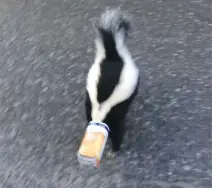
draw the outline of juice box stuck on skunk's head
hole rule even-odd
[[[96,122],[92,121],[93,122],[90,122],[87,128],[81,144],[78,153],[78,159],[79,163],[83,164],[92,165],[96,167],[99,167],[101,158],[105,147],[108,136],[109,128],[105,123],[100,122]]]

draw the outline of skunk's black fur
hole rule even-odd
[[[126,46],[125,41],[128,35],[130,24],[128,20],[119,9],[111,9],[113,10],[108,10],[101,15],[100,21],[96,28],[98,32],[98,36],[96,40],[96,49],[97,49],[95,61],[89,72],[87,80],[85,108],[86,106],[86,113],[88,122],[92,121],[100,121],[106,123],[110,129],[109,135],[112,141],[112,147],[113,151],[119,151],[123,138],[125,130],[125,118],[131,103],[135,97],[138,91],[139,81],[139,72],[131,57],[131,56]],[[119,91],[115,90],[119,87]],[[110,108],[110,110],[106,110]]]

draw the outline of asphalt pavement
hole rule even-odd
[[[7,188],[211,188],[211,182],[211,53],[211,1],[207,0],[128,0],[24,0],[0,0],[0,188]],[[95,33],[92,26],[92,20],[98,17],[107,6],[114,7],[119,6],[131,15],[133,24],[132,35],[128,42],[130,50],[141,72],[140,91],[128,115],[127,124],[128,131],[121,151],[115,159],[110,159],[104,156],[99,169],[79,165],[76,159],[76,154],[86,126],[83,98],[86,74],[94,59],[94,41]]]

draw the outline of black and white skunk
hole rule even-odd
[[[128,37],[130,26],[130,22],[122,12],[118,9],[113,9],[107,10],[101,15],[99,22],[95,26],[98,34],[95,41],[96,49],[96,54],[94,62],[89,71],[86,86],[86,102],[85,100],[86,113],[88,122],[92,121],[103,122],[107,124],[110,129],[109,136],[112,142],[112,151],[115,152],[119,150],[124,136],[125,128],[125,118],[131,103],[138,92],[139,80],[139,71],[133,60],[125,42],[126,38]]]

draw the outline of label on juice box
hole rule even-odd
[[[109,129],[107,125],[103,123],[91,122],[90,122],[88,127],[86,131],[80,147],[79,150],[78,155],[78,159],[80,163],[87,164],[92,164],[97,167],[98,166],[99,166],[100,161],[106,142],[108,135],[108,133]]]
[[[86,132],[83,140],[79,151],[81,155],[88,157],[100,159],[101,150],[104,143],[105,137],[104,139],[104,134],[100,132]]]

